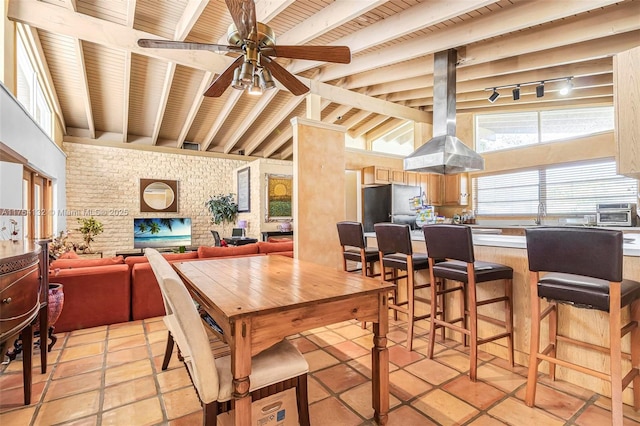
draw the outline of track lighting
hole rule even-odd
[[[541,81],[536,87],[536,97],[539,98],[544,96],[544,81]]]
[[[573,85],[571,79],[572,78],[567,78],[567,83],[562,87],[560,91],[559,90],[560,95],[566,95],[572,91]]]
[[[513,100],[519,100],[520,96],[520,85],[518,84],[513,90],[512,92],[513,96]]]
[[[492,94],[488,97],[489,102],[493,103],[498,99],[500,95],[497,91],[496,88],[493,88],[493,90]]]

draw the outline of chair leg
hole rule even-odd
[[[464,329],[469,330],[469,310],[467,296],[467,285],[461,282],[460,285],[462,285],[463,289],[460,293],[460,306],[462,322],[461,325]],[[469,336],[465,334],[462,334],[463,346],[466,347],[469,345]]]
[[[308,397],[307,382],[307,376],[308,375],[304,374],[298,377],[298,383],[296,388],[298,411],[299,422],[300,426],[310,426],[309,411]]]
[[[557,340],[558,322],[559,308],[558,304],[554,301],[548,302],[553,305],[553,309],[549,312],[549,340],[552,347],[551,351],[549,352],[549,356],[556,359],[557,353]],[[555,381],[556,371],[556,363],[549,363],[549,376],[552,381]]]
[[[634,411],[640,411],[640,300],[637,300],[630,305],[630,320],[635,322],[636,325],[630,334],[631,344],[631,357],[632,367],[638,370],[636,375],[633,380],[633,391]]]
[[[512,299],[513,289],[512,285],[513,281],[512,279],[508,280],[504,280],[505,286],[505,296],[508,298],[505,302],[505,318],[506,330],[509,334],[507,338],[508,350],[509,361],[511,367],[514,367],[514,353],[513,330],[513,304]]]
[[[530,294],[531,316],[530,318],[531,326],[529,359],[527,385],[526,390],[525,402],[528,407],[533,407],[535,403],[535,397],[537,381],[538,359],[538,355],[540,343],[540,300],[537,295],[537,290],[538,274],[534,272],[530,272]]]
[[[408,259],[407,282],[408,317],[407,319],[408,323],[407,340],[407,350],[410,351],[412,350],[413,338],[414,331],[415,309],[415,303],[414,299],[415,295],[414,285],[415,287],[414,276],[414,272],[413,267],[411,263],[411,258]]]
[[[218,401],[214,401],[207,404],[203,404],[203,426],[217,426],[218,405],[219,405]]]
[[[439,301],[441,309],[441,320],[446,321],[446,296],[444,292],[446,284],[446,280],[441,278],[436,284],[436,289],[442,291],[440,295],[440,301]],[[446,328],[441,326],[441,341],[445,343],[446,337]],[[437,314],[437,308],[436,310],[436,316]]]
[[[25,405],[30,405],[32,390],[32,365],[33,343],[33,325],[29,325],[21,331],[23,354],[23,379],[24,401]],[[44,330],[41,330],[41,341],[40,350],[46,350],[46,335],[44,334]]]
[[[478,326],[477,311],[477,299],[476,286],[473,269],[467,272],[469,279],[465,286],[466,291],[463,292],[463,298],[465,293],[467,293],[469,300],[469,328],[468,328],[470,336],[470,380],[474,382],[477,381],[478,338],[478,334],[477,330]],[[473,264],[471,263],[469,268],[473,268]]]
[[[431,291],[431,311],[430,320],[431,322],[429,334],[428,355],[427,353],[429,359],[433,359],[437,322],[438,296],[437,285],[432,284],[430,287]],[[436,283],[432,270],[433,265],[431,259],[429,259],[430,265],[430,279],[432,283]],[[444,309],[442,315],[442,320],[444,320]],[[444,279],[442,284],[444,289]],[[444,293],[442,296],[444,297]]]
[[[172,335],[171,332],[168,332],[167,344],[166,346],[165,353],[162,365],[162,369],[163,371],[167,369],[168,367],[173,349],[174,344],[174,340]]]
[[[610,370],[612,426],[623,426],[622,375],[622,360],[621,337],[621,316],[620,283],[616,285],[610,285],[610,310],[609,315],[610,349]]]

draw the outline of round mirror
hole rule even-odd
[[[170,186],[162,182],[154,182],[145,187],[143,194],[143,198],[146,204],[153,209],[158,210],[163,210],[168,208],[174,202],[175,196],[174,192]]]

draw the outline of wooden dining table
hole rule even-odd
[[[233,396],[235,400],[235,426],[247,426],[251,424],[251,405],[249,376],[251,371],[251,357],[287,337],[303,331],[352,319],[373,323],[372,360],[372,403],[375,421],[381,425],[386,424],[389,410],[389,360],[386,335],[388,331],[388,293],[394,286],[375,279],[325,266],[278,255],[271,255],[178,262],[172,264],[195,299],[222,329],[222,337],[230,346],[233,375]]]

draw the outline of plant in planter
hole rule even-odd
[[[205,203],[205,204],[211,215],[211,222],[217,225],[222,224],[224,234],[224,223],[233,223],[238,215],[238,205],[234,201],[234,194],[219,194],[211,197]]]
[[[104,229],[102,223],[92,217],[89,218],[77,218],[78,222],[81,226],[76,230],[82,233],[85,247],[79,247],[80,249],[84,249],[84,252],[92,253],[90,245],[91,242],[94,241],[94,237],[102,233]]]

